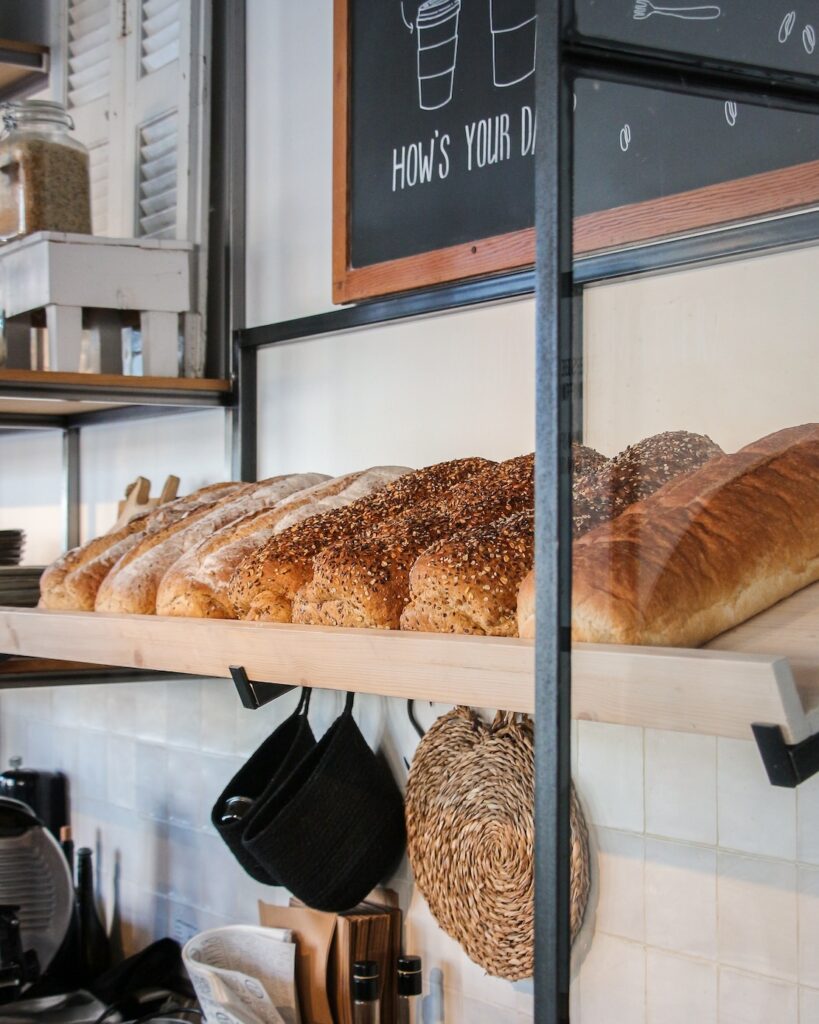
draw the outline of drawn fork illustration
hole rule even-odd
[[[649,0],[635,0],[633,16],[635,20],[643,20],[654,14],[677,18],[685,20],[711,20],[721,17],[721,7],[715,5],[687,6],[660,6],[653,3]]]

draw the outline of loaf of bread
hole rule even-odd
[[[696,647],[819,579],[819,424],[809,424],[776,432],[731,455],[720,456],[627,509],[617,519],[586,534],[574,547],[573,592],[573,640],[580,642]]]
[[[707,436],[681,431],[673,431],[651,436],[627,448],[612,459],[590,468],[575,478],[573,512],[574,536],[579,537],[599,524],[610,521],[630,505],[649,496],[671,480],[697,469],[715,456],[722,454],[722,450]]]
[[[227,596],[227,587],[233,573],[245,557],[257,550],[271,537],[298,522],[334,508],[343,507],[382,488],[410,470],[405,467],[376,467],[329,480],[292,494],[270,509],[252,512],[237,522],[230,524],[183,555],[166,573],[159,586],[156,602],[157,615],[167,615],[218,618],[236,618],[235,611]]]
[[[313,579],[299,591],[293,603],[293,621],[306,624],[398,629],[402,612],[409,599],[409,574],[415,560],[426,548],[463,530],[476,528],[521,511],[532,509],[534,502],[534,456],[527,455],[492,466],[437,498],[430,499],[387,521],[378,529],[328,548],[314,559]]]
[[[533,567],[522,581],[518,590],[516,615],[518,636],[524,639],[534,639],[536,634],[536,591],[535,572]]]
[[[146,537],[119,560],[100,584],[95,604],[96,611],[142,614],[155,614],[157,589],[164,575],[183,554],[224,527],[259,509],[269,508],[289,495],[327,479],[324,475],[312,473],[281,476],[246,486],[236,495],[230,495],[210,507],[191,514],[184,519]]]
[[[415,504],[434,496],[439,496],[492,464],[482,458],[469,458],[438,464],[405,474],[383,489],[343,508],[336,509],[288,528],[269,540],[265,546],[245,559],[238,567],[229,584],[228,595],[239,618],[285,622],[291,621],[293,595],[312,578],[314,555],[335,542],[343,545],[368,532]]]
[[[573,442],[571,452],[571,465],[573,478],[577,479],[592,471],[599,469],[610,461],[604,455],[592,448],[577,442]]]
[[[428,548],[415,562],[410,573],[410,600],[401,614],[400,627],[407,630],[502,636],[514,636],[517,632],[516,615],[518,589],[522,579],[532,569],[534,553],[534,512],[527,510],[455,535]]]
[[[208,507],[229,494],[234,494],[245,485],[229,482],[209,485],[183,497],[162,505],[148,513],[135,517],[119,530],[105,534],[63,554],[44,571],[40,581],[41,597],[40,606],[52,610],[93,610],[96,589],[103,578],[119,558],[144,538],[202,508]]]

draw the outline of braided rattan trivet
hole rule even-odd
[[[492,975],[514,980],[530,977],[533,971],[534,752],[532,720],[500,712],[489,726],[467,708],[459,707],[438,719],[419,744],[409,775],[406,798],[406,816],[409,856],[416,881],[440,926],[462,945],[469,957]],[[571,930],[573,939],[581,926],[589,890],[588,833],[576,796],[572,789],[571,812]]]

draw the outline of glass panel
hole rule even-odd
[[[575,0],[574,9],[576,31],[583,36],[629,44],[641,48],[657,49],[793,72],[816,75],[819,56],[816,52],[819,12],[815,3],[802,3],[794,10],[789,3],[773,3],[768,0],[621,0]]]
[[[574,496],[572,711],[577,723],[574,781],[592,833],[598,896],[574,949],[575,1024],[609,1021],[794,1021],[811,1010],[816,974],[809,937],[819,925],[817,817],[816,779],[794,791],[772,786],[751,728],[756,723],[776,724],[792,742],[817,727],[805,712],[819,706],[819,358],[817,349],[819,244],[590,286],[583,293],[582,442],[609,460],[591,468],[576,465]],[[576,182],[579,213],[586,211],[596,181],[602,194],[619,186],[624,202],[641,198],[625,178],[635,174],[645,194],[698,185],[698,167],[721,145],[729,172],[741,175],[752,158],[780,160],[779,143],[805,130],[803,160],[819,157],[816,132],[788,113],[740,107],[735,127],[723,122],[699,137],[683,126],[721,113],[718,103],[642,90],[621,90],[632,145],[594,149],[596,133],[581,118],[599,96],[595,83],[581,80],[577,84],[578,158]],[[650,128],[669,146],[660,161],[636,142]],[[754,117],[756,142],[739,131]],[[648,227],[663,211],[648,207]],[[724,218],[718,193],[711,213]]]
[[[606,82],[578,80],[575,87],[576,184],[575,191],[575,248],[577,253],[619,246],[813,205],[819,198],[819,117],[810,113],[777,110],[726,99],[714,99]]]

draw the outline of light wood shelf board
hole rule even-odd
[[[13,389],[14,385],[42,385],[58,389],[75,387],[85,389],[96,386],[102,389],[120,389],[137,393],[147,390],[160,390],[183,393],[198,392],[210,392],[225,393],[230,391],[230,381],[222,379],[145,376],[49,371],[2,369],[0,373],[0,391]]]
[[[495,638],[284,625],[264,623],[0,608],[0,652],[56,659],[67,658],[98,664],[209,677],[228,677],[230,665],[243,665],[251,680],[335,689],[526,712],[534,711],[534,643],[516,638]],[[783,626],[776,635],[765,615],[782,622],[788,611],[784,604],[757,618],[765,646],[774,647],[773,635],[780,637],[778,650],[754,652],[748,626],[740,627],[743,650],[686,650],[577,644],[573,653],[573,716],[579,719],[749,739],[753,722],[780,725],[788,743],[798,742],[815,730],[810,691],[796,686],[783,636],[790,636]],[[803,629],[793,625],[792,648],[806,673],[816,672],[819,654],[810,655],[810,637],[816,626],[801,597],[792,607],[807,621]],[[720,638],[719,645],[729,646],[737,630]]]

